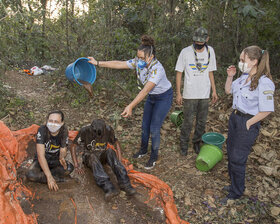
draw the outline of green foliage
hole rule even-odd
[[[6,115],[7,113],[7,111],[5,110],[7,102],[8,102],[7,97],[7,93],[1,82],[0,83],[0,103],[1,101],[0,106],[0,119]]]
[[[176,1],[172,0],[163,1],[159,0],[154,1],[150,0],[141,1],[137,0],[86,0],[82,2],[90,7],[88,11],[78,10],[77,2],[66,0],[62,1],[52,0],[47,1],[52,4],[62,6],[59,10],[56,18],[50,17],[51,12],[47,5],[45,14],[44,8],[43,1],[23,0],[19,1],[0,1],[0,33],[1,37],[0,44],[0,54],[1,60],[10,65],[40,64],[45,63],[57,66],[65,67],[79,57],[92,55],[99,60],[126,60],[135,56],[137,47],[140,43],[140,36],[148,33],[156,39],[157,56],[164,66],[170,79],[175,82],[174,67],[181,49],[192,43],[192,34],[194,29],[199,26],[204,26],[209,30],[210,38],[209,43],[215,50],[219,69],[229,64],[236,63],[240,53],[244,47],[254,44],[270,51],[272,73],[278,74],[279,66],[279,58],[280,30],[275,28],[280,26],[280,2],[275,0],[265,1],[247,0],[243,1],[235,0],[205,0],[201,1],[193,0]],[[129,75],[126,81],[135,87],[134,76]],[[106,73],[113,74],[113,70],[106,70]]]

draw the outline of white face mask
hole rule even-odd
[[[51,133],[55,133],[63,126],[60,124],[48,122],[47,125],[47,127]]]
[[[239,62],[238,66],[241,72],[244,73],[249,73],[251,70],[251,68],[248,68],[248,63]]]

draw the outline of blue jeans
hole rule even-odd
[[[250,153],[252,147],[256,140],[258,136],[260,127],[260,121],[251,126],[248,131],[246,127],[246,123],[249,118],[243,117],[238,115],[233,112],[230,116],[229,122],[229,126],[227,142],[228,168],[229,176],[231,181],[230,190],[227,198],[236,199],[242,196],[245,189],[245,173],[247,160]]]
[[[145,103],[144,110],[142,125],[142,133],[141,148],[141,152],[146,153],[148,148],[148,144],[150,135],[151,133],[152,147],[150,159],[157,160],[158,158],[158,152],[160,144],[160,130],[163,122],[172,105],[173,97],[173,91],[171,87],[170,89],[165,92],[161,94],[150,94],[147,99]]]

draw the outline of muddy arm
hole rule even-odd
[[[70,148],[71,154],[72,159],[74,164],[75,169],[79,167],[79,166],[76,153],[76,149],[77,145],[75,144],[71,144]]]
[[[80,174],[84,174],[84,170],[83,169],[79,167],[79,164],[77,159],[76,150],[77,145],[73,143],[72,143],[70,147],[71,155],[74,165],[74,167],[77,173]]]
[[[49,168],[48,164],[45,157],[45,146],[42,144],[36,144],[36,147],[38,158],[39,163],[43,171],[47,178],[52,177],[52,175]]]
[[[115,147],[117,152],[117,156],[120,161],[122,160],[121,151],[121,147],[119,142],[118,139],[115,143]]]
[[[45,157],[45,146],[42,144],[37,144],[36,147],[38,158],[39,163],[43,171],[46,176],[48,184],[49,189],[57,191],[58,189],[58,187],[50,171],[47,161]]]

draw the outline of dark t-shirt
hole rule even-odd
[[[102,139],[98,141],[97,142],[96,134],[93,129],[91,125],[86,126],[81,128],[73,142],[75,144],[77,144],[82,146],[89,150],[100,148],[106,148],[108,143],[114,145],[117,140],[115,137],[114,131],[112,127],[106,124],[105,130],[102,136]]]
[[[68,129],[65,127],[60,131],[58,135],[54,136],[51,135],[48,129],[45,125],[43,125],[39,127],[36,138],[36,143],[39,144],[44,144],[45,148],[45,154],[47,158],[48,156],[55,157],[59,157],[60,149],[66,147],[68,144]]]

